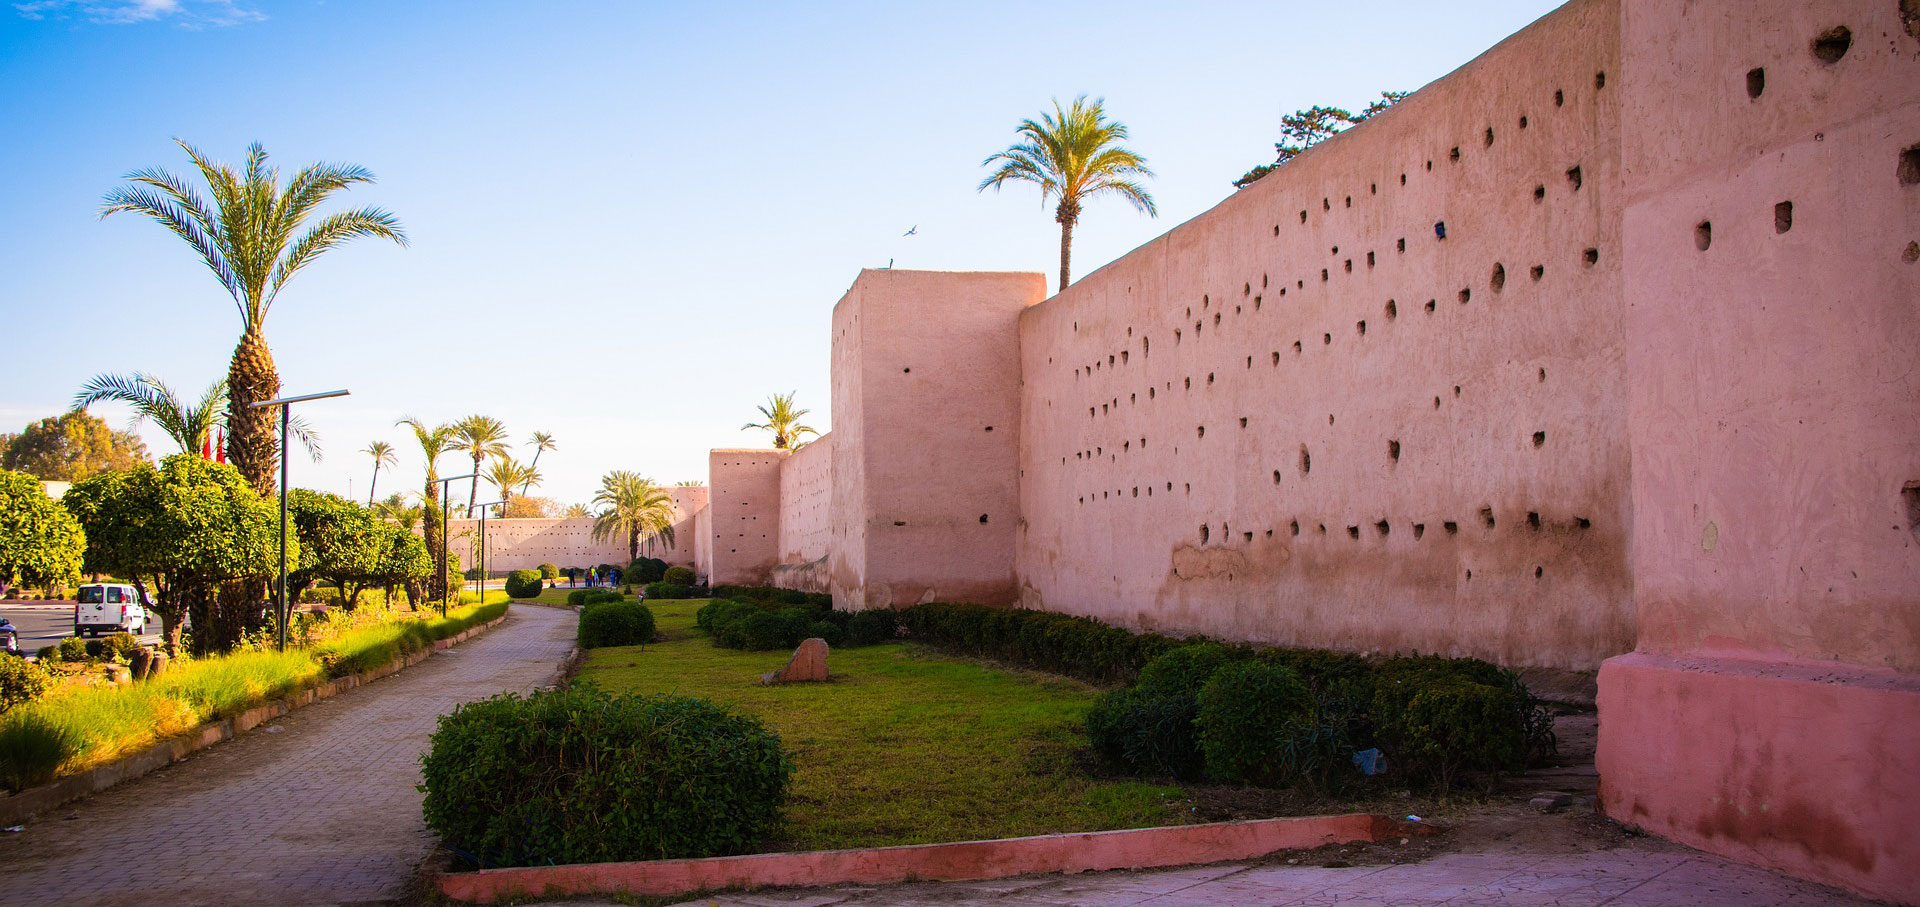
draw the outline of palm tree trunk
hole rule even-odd
[[[441,523],[438,482],[430,477],[424,488],[424,503],[422,509],[423,535],[433,567],[433,574],[427,583],[426,596],[429,601],[439,601],[444,595],[446,588],[445,573],[442,567],[445,549],[444,527]]]
[[[262,409],[253,408],[251,404],[279,396],[280,384],[269,347],[257,326],[251,326],[243,335],[232,357],[229,374],[228,459],[261,496],[275,495],[278,440],[274,427],[274,414]]]
[[[473,456],[473,471],[477,476],[470,481],[470,496],[468,508],[468,518],[471,518],[471,512],[476,502],[478,475],[481,471],[484,454],[476,449]]]
[[[528,468],[528,471],[530,476],[537,467],[538,458],[542,452],[538,447]],[[521,494],[526,494],[531,485],[531,477],[522,486]]]
[[[1066,199],[1061,202],[1057,208],[1056,219],[1061,225],[1060,264],[1060,276],[1056,294],[1066,288],[1070,280],[1070,266],[1072,235],[1079,211],[1079,205],[1076,200]]]
[[[370,480],[368,506],[371,507],[375,499],[375,490],[377,487],[377,480],[379,468],[379,463],[376,461],[371,481]]]
[[[629,560],[629,564],[638,559],[640,530],[636,529],[629,532],[629,547],[630,551]]]

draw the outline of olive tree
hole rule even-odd
[[[196,655],[232,649],[259,603],[215,594],[221,583],[234,579],[265,576],[275,568],[278,549],[277,508],[257,495],[236,468],[184,453],[165,458],[158,469],[144,463],[129,470],[102,473],[74,485],[62,500],[87,534],[83,568],[129,578],[145,593],[150,586],[157,598],[154,609],[165,620],[168,651],[178,651],[183,618],[190,615],[194,626],[192,645]],[[290,559],[298,559],[297,539],[290,539]]]
[[[299,541],[301,554],[295,569],[290,570],[289,583],[294,590],[304,590],[317,579],[327,580],[339,590],[341,606],[349,610],[357,607],[361,592],[372,582],[386,542],[377,529],[381,524],[370,509],[338,495],[304,489],[293,489],[288,496],[290,524]]]
[[[85,540],[80,524],[64,509],[47,495],[40,480],[23,472],[0,470],[0,594],[17,584],[41,586],[57,586],[78,581]]]

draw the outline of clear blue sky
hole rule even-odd
[[[411,249],[363,241],[328,254],[288,285],[266,327],[288,393],[350,388],[354,396],[305,408],[326,442],[324,462],[295,461],[295,484],[366,495],[369,440],[394,442],[402,464],[382,490],[417,489],[421,458],[394,421],[406,414],[437,422],[480,411],[503,419],[518,443],[535,429],[554,433],[560,449],[542,457],[543,496],[585,502],[607,469],[630,468],[663,481],[703,478],[709,447],[765,445],[766,435],[738,430],[771,391],[797,390],[816,427],[829,428],[829,311],[863,266],[1057,272],[1057,226],[1028,187],[978,194],[982,159],[1013,141],[1012,127],[1059,97],[1101,96],[1155,171],[1156,221],[1113,199],[1091,203],[1076,234],[1075,274],[1085,274],[1218,203],[1245,169],[1271,160],[1280,114],[1320,102],[1358,108],[1383,89],[1412,90],[1448,72],[1554,7],[1544,0],[1431,3],[877,3],[739,4],[121,0],[12,0],[0,8],[1,311],[7,340],[0,375],[0,431],[58,412],[90,375],[145,370],[196,392],[224,373],[240,327],[235,308],[185,245],[155,224],[132,216],[98,219],[99,198],[138,166],[190,171],[172,136],[233,162],[257,139],[287,172],[316,160],[358,162],[380,178],[344,198],[393,210],[411,235]],[[173,452],[163,435],[146,430],[155,455]],[[98,406],[94,412],[123,426],[125,410]]]

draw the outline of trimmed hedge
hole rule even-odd
[[[965,604],[929,603],[898,610],[897,618],[909,637],[953,652],[990,658],[1098,682],[1130,682],[1143,666],[1160,654],[1183,643],[1158,634],[1137,634],[1086,618],[1048,612]]]
[[[45,669],[22,658],[0,655],[0,714],[41,696],[53,686],[53,678]]]
[[[471,855],[484,867],[713,857],[751,850],[776,825],[795,766],[776,733],[749,715],[694,697],[611,695],[586,684],[562,690],[503,695],[461,706],[440,720],[422,767],[426,824],[451,847]]]
[[[641,557],[631,562],[623,576],[627,582],[644,585],[650,583],[662,581],[668,566],[664,560],[650,557]]]
[[[697,577],[694,571],[688,567],[667,567],[661,578],[663,582],[674,585],[691,586],[695,584]]]
[[[679,600],[706,597],[706,590],[696,586],[666,582],[655,582],[646,584],[643,588],[645,597],[651,599],[662,599]]]
[[[570,592],[567,597],[567,604],[572,607],[584,607],[597,604],[612,602],[625,601],[624,596],[620,593],[609,588],[596,587],[587,589],[577,589]]]
[[[845,620],[846,644],[857,647],[892,641],[899,633],[899,621],[897,612],[889,608],[876,608],[851,613]],[[847,612],[833,612],[838,615]]]
[[[577,640],[580,648],[644,645],[655,637],[655,617],[649,608],[637,602],[618,601],[597,603],[586,607],[580,615],[577,631]]]
[[[539,596],[544,584],[542,572],[537,569],[522,569],[509,572],[504,585],[505,591],[510,598],[521,599],[530,599]]]

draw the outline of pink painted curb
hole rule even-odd
[[[196,751],[221,743],[299,708],[413,666],[446,646],[437,645],[431,650],[424,649],[366,671],[329,680],[234,715],[229,718],[211,721],[185,733],[157,742],[120,759],[77,774],[61,777],[39,786],[0,797],[0,826],[16,825],[67,802],[98,793],[181,760]],[[470,628],[437,643],[459,642],[493,628],[506,619],[506,614],[493,620]]]
[[[610,894],[669,896],[704,890],[844,884],[885,884],[916,880],[959,881],[996,879],[1029,874],[1153,868],[1256,858],[1276,851],[1379,839],[1402,832],[1399,823],[1382,815],[1351,814],[1287,818],[867,849],[752,855],[703,859],[607,863],[497,869],[439,875],[440,893],[460,901],[488,904],[512,898]]]

